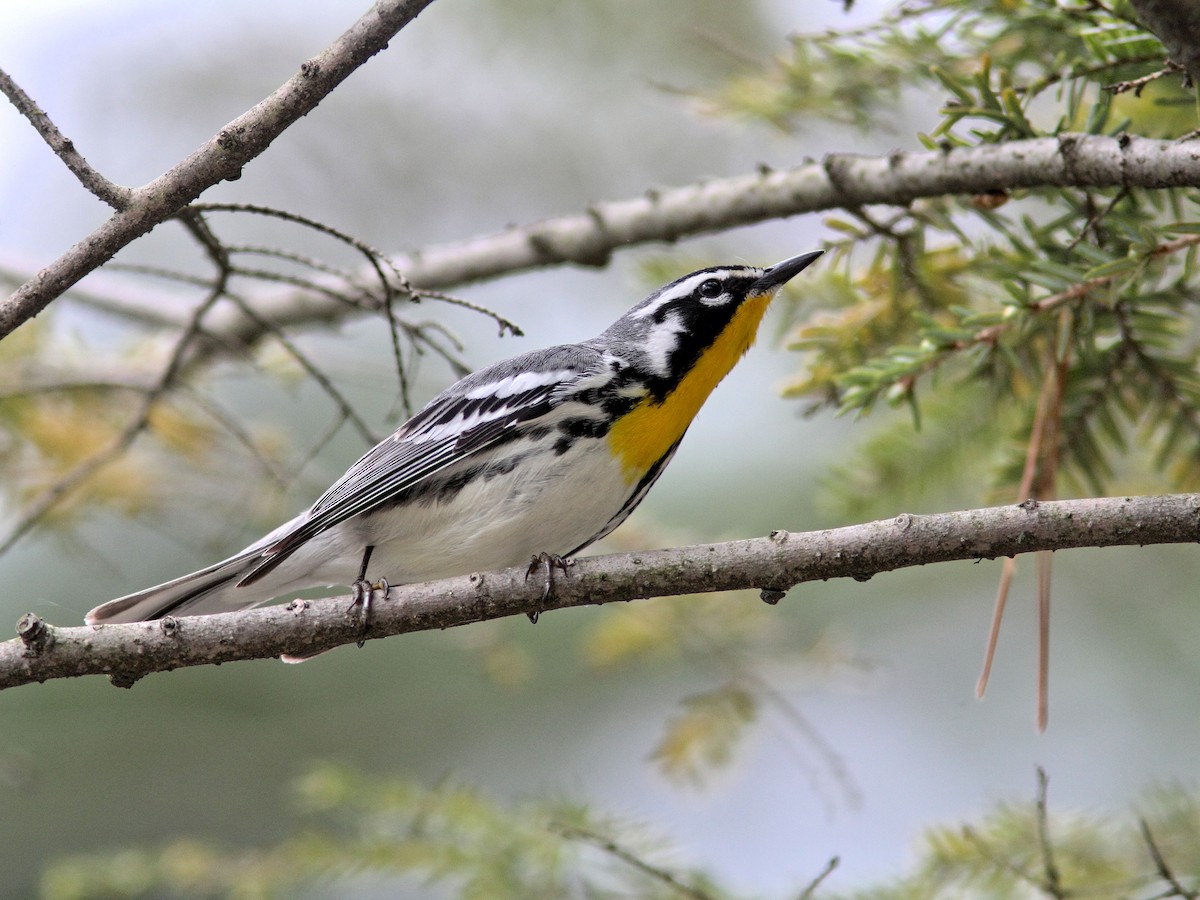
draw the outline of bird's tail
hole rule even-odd
[[[240,554],[198,571],[150,588],[104,603],[87,613],[84,620],[89,624],[124,623],[158,619],[168,615],[198,615],[233,611],[251,608],[271,598],[253,587],[238,588],[237,583],[261,557],[261,549],[249,548]]]

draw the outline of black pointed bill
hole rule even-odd
[[[763,274],[751,287],[747,294],[754,295],[759,295],[776,290],[810,265],[823,254],[824,250],[816,250],[786,260],[766,269]]]

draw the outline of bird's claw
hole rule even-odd
[[[551,596],[553,584],[552,574],[553,568],[558,568],[566,576],[570,567],[575,566],[575,560],[544,552],[533,555],[525,576],[527,582],[529,577],[544,567],[545,577],[539,608],[526,614],[532,623],[536,624],[540,616],[542,609]]]
[[[360,605],[362,609],[362,630],[357,645],[359,649],[363,647],[368,636],[371,623],[372,602],[376,591],[382,592],[383,598],[386,599],[390,590],[390,585],[386,579],[381,579],[373,584],[364,578],[359,578],[351,586],[351,605],[346,609],[348,613]]]

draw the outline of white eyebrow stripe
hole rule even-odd
[[[631,316],[635,319],[639,319],[653,316],[663,305],[671,303],[683,297],[689,296],[705,281],[712,279],[724,282],[732,276],[740,276],[752,271],[751,267],[734,269],[725,269],[717,271],[703,271],[695,273],[676,284],[664,288],[654,301]]]
[[[660,295],[654,302],[650,303],[630,314],[630,318],[635,319],[639,319],[651,317],[665,304],[669,303],[676,299],[673,293]]]

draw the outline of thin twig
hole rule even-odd
[[[406,418],[412,417],[414,411],[410,394],[408,373],[402,355],[398,321],[395,313],[393,299],[389,296],[384,303],[384,311],[388,324],[394,364],[399,386],[399,396],[402,412]]]
[[[349,296],[342,290],[321,284],[313,279],[298,275],[238,266],[234,266],[232,271],[234,275],[266,282],[286,284],[322,295],[343,303],[351,309],[362,310],[372,309],[378,305],[378,300],[367,292],[362,299]]]
[[[726,656],[725,660],[737,677],[752,684],[761,696],[770,703],[798,730],[802,733],[823,759],[824,763],[844,792],[849,803],[854,807],[862,803],[861,791],[846,766],[845,761],[787,696],[752,668]]]
[[[0,340],[37,314],[87,274],[107,262],[118,251],[173,216],[216,183],[239,178],[245,165],[266,150],[288,127],[315,108],[335,88],[384,47],[433,0],[377,0],[362,17],[318,55],[300,64],[296,73],[270,95],[232,121],[183,160],[152,181],[132,191],[120,210],[0,303]]]
[[[822,871],[815,876],[801,893],[797,896],[797,900],[810,900],[815,896],[815,892],[826,879],[833,873],[840,863],[840,858],[834,855],[826,864]]]
[[[1047,417],[1038,457],[1037,475],[1034,481],[1031,495],[1040,500],[1051,499],[1056,496],[1057,475],[1062,455],[1061,430],[1063,406],[1069,369],[1071,341],[1063,340],[1048,345],[1048,357],[1051,364],[1049,379],[1052,384],[1051,408]],[[1044,551],[1037,553],[1037,608],[1038,622],[1035,726],[1040,734],[1046,730],[1048,718],[1049,638],[1051,588],[1051,554]],[[1073,320],[1064,309],[1059,315],[1061,331],[1066,332],[1072,328]],[[1063,347],[1061,358],[1057,356],[1056,343]]]
[[[433,299],[469,310],[486,316],[492,319],[499,327],[499,336],[503,337],[506,333],[516,337],[524,336],[524,332],[516,323],[491,309],[456,296],[438,291],[432,290],[420,289],[416,291],[415,299]]]
[[[233,203],[193,203],[191,209],[203,212],[242,212],[276,218],[302,226],[326,235],[357,250],[374,270],[383,289],[385,302],[390,299],[397,289],[411,298],[414,292],[403,273],[386,254],[352,235],[317,220],[285,210],[253,204]],[[388,268],[388,275],[383,271]]]
[[[1019,880],[1038,888],[1043,886],[1041,881],[1012,861],[997,854],[991,846],[975,829],[965,824],[962,828],[962,836],[973,845],[980,854],[994,866],[1008,872]]]
[[[347,416],[344,410],[338,408],[333,421],[294,466],[294,471],[298,473],[303,471],[335,437],[347,420]]]
[[[317,258],[279,248],[256,245],[227,244],[227,252],[232,256],[242,254],[263,256],[294,263],[303,267],[332,276],[353,286],[369,296],[369,292],[358,282],[356,274],[349,270],[337,267]]]
[[[1161,60],[1162,56],[1157,52],[1127,58],[1099,63],[1088,66],[1074,68],[1070,70],[1048,74],[1025,85],[1014,86],[1014,91],[1019,94],[1035,95],[1059,82],[1084,78],[1091,78],[1111,70],[1147,64]],[[1114,86],[1104,86],[1104,90],[1119,93]]]
[[[415,328],[419,341],[414,344],[418,353],[422,353],[422,345],[429,348],[448,364],[459,378],[464,377],[473,370],[456,354],[461,354],[465,348],[462,342],[443,323],[431,320],[416,323]],[[447,348],[432,338],[431,333],[438,333],[451,345]]]
[[[676,893],[691,900],[715,900],[714,896],[700,889],[681,881],[678,876],[664,869],[649,863],[608,837],[578,826],[556,823],[552,823],[550,828],[565,839],[584,842],[598,848],[629,866],[666,886]]]
[[[378,279],[383,290],[383,300],[375,300],[375,304],[386,311],[397,290],[415,302],[423,298],[435,299],[489,316],[499,325],[501,337],[506,331],[518,337],[523,333],[515,323],[487,308],[452,295],[433,290],[418,290],[414,288],[398,263],[389,255],[346,232],[314,219],[282,209],[252,204],[228,203],[192,204],[194,210],[220,212],[240,212],[276,218],[317,231],[351,247],[363,255]],[[335,292],[332,296],[342,300],[345,295]]]
[[[271,334],[283,348],[309,375],[331,399],[368,445],[374,445],[379,439],[357,412],[353,406],[318,365],[309,358],[287,335],[283,330],[273,323],[259,317],[252,307],[242,302],[240,298],[230,297],[246,317],[252,320],[263,332]]]
[[[258,446],[252,435],[244,428],[234,415],[225,410],[214,401],[201,395],[197,390],[188,390],[188,395],[195,404],[233,437],[250,455],[259,465],[262,470],[281,491],[290,484],[291,479],[276,466],[263,452]]]
[[[1101,221],[1109,215],[1118,204],[1129,196],[1129,191],[1126,187],[1116,192],[1110,201],[1103,210],[1092,212],[1084,226],[1078,230],[1078,234],[1065,246],[1065,252],[1070,253],[1089,233],[1093,231],[1098,243],[1102,242],[1097,227]],[[1091,204],[1091,193],[1087,192],[1088,203]]]
[[[1139,823],[1142,836],[1152,858],[1159,876],[1170,886],[1172,892],[1163,896],[1168,897],[1179,897],[1185,900],[1197,900],[1200,896],[1200,892],[1184,887],[1170,867],[1156,842],[1146,819],[1140,818]]]
[[[38,382],[26,382],[11,388],[0,389],[0,400],[12,400],[45,394],[101,392],[126,392],[144,394],[153,389],[152,384],[129,379],[82,378],[73,380]]]
[[[26,505],[18,519],[0,545],[0,555],[4,554],[39,523],[62,499],[75,491],[99,470],[124,454],[143,431],[149,426],[153,410],[159,401],[173,386],[185,356],[193,341],[200,332],[200,324],[204,316],[223,294],[225,283],[221,279],[212,289],[208,296],[196,309],[187,325],[177,339],[168,360],[155,385],[146,391],[136,413],[127,425],[103,448],[80,462]]]
[[[1043,551],[1036,554],[1037,589],[1037,675],[1035,705],[1035,727],[1039,733],[1045,732],[1048,722],[1049,672],[1050,652],[1050,605],[1052,581],[1052,553]]]
[[[110,262],[106,268],[110,271],[116,271],[159,278],[208,290],[212,285],[212,279],[207,276],[197,275],[154,265],[119,262]]]
[[[939,348],[939,352],[925,361],[917,370],[897,379],[896,384],[906,392],[912,391],[918,380],[946,364],[957,352],[980,346],[995,346],[1001,336],[1020,323],[1019,317],[983,327],[967,337],[952,341]],[[1106,286],[1123,277],[1127,273],[1118,272],[1077,283],[1062,291],[1030,303],[1024,309],[1035,314],[1051,311],[1071,302],[1082,300],[1092,292]],[[1189,235],[1154,247],[1145,252],[1147,260],[1200,245],[1200,235]],[[1023,496],[1029,496],[1028,492],[1023,492]]]
[[[1031,303],[1028,308],[1034,311],[1046,311],[1072,301],[1081,299],[1091,292],[1125,276],[1125,272],[1118,272],[1087,280],[1073,285],[1065,290]],[[1193,234],[1159,244],[1149,249],[1146,254],[1146,259],[1168,255],[1200,244],[1200,235]]]
[[[1146,86],[1153,82],[1169,75],[1178,73],[1183,71],[1183,67],[1169,59],[1164,62],[1163,68],[1141,77],[1104,86],[1103,90],[1115,95],[1133,90],[1135,97],[1140,97]]]
[[[1036,835],[1042,858],[1044,877],[1042,888],[1057,900],[1065,900],[1069,893],[1061,882],[1061,874],[1054,857],[1053,849],[1049,834],[1047,798],[1048,779],[1044,769],[1039,766],[1037,770],[1037,791],[1035,809]]]
[[[7,73],[0,68],[0,93],[4,94],[23,116],[27,118],[37,132],[68,169],[88,191],[115,209],[120,210],[127,205],[132,194],[131,189],[112,182],[95,170],[77,150],[72,141],[63,135],[51,119]]]
[[[359,251],[378,276],[382,290],[382,299],[378,303],[388,323],[394,362],[399,384],[399,395],[406,415],[411,415],[412,407],[409,391],[409,381],[401,352],[399,328],[394,309],[394,303],[397,286],[411,300],[415,299],[413,289],[403,274],[388,256],[354,236],[314,219],[284,210],[250,204],[193,204],[191,210],[251,213],[275,218],[301,225],[331,237]],[[351,301],[339,292],[328,291],[329,295]],[[255,277],[270,278],[269,273],[255,272]],[[275,276],[277,280],[286,281],[291,280],[290,276]],[[303,280],[303,286],[317,290],[310,282]]]
[[[1016,556],[1003,559],[1003,561],[992,617],[985,645],[985,655],[975,690],[977,698],[982,699],[986,693],[998,643],[998,638],[1005,611],[1012,580],[1016,571]]]

